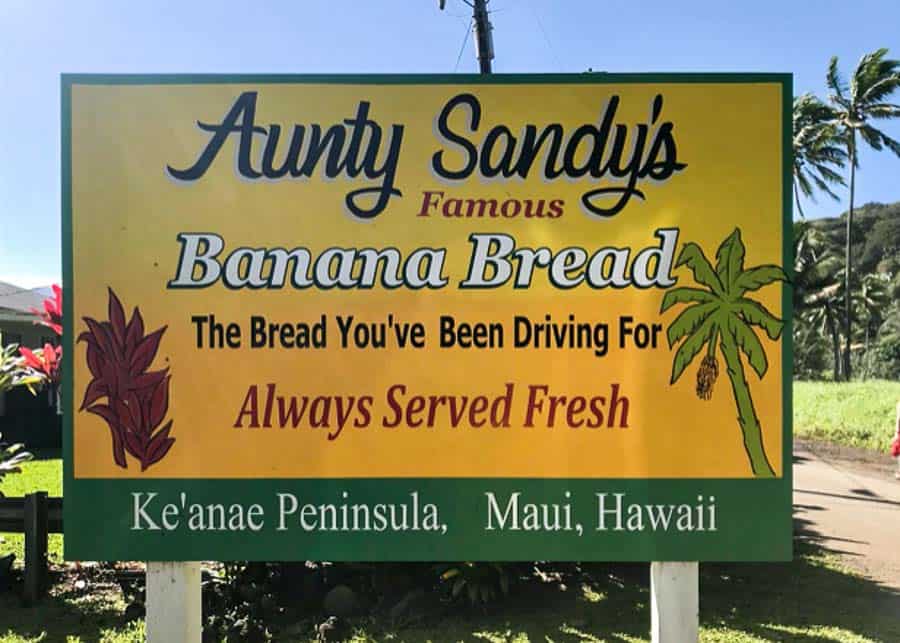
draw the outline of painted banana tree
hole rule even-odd
[[[778,281],[788,281],[782,268],[776,265],[764,265],[748,268],[744,267],[745,249],[740,230],[736,228],[721,244],[716,253],[715,269],[696,243],[684,243],[675,266],[685,266],[691,271],[695,282],[704,288],[679,287],[668,290],[662,300],[661,313],[679,304],[688,304],[666,330],[670,348],[681,342],[673,360],[671,383],[675,383],[699,354],[704,353],[697,372],[696,393],[700,399],[710,400],[719,372],[717,351],[721,354],[731,384],[744,446],[754,475],[758,477],[774,477],[774,472],[765,452],[760,423],[753,401],[741,353],[761,380],[768,370],[768,358],[754,327],[761,328],[772,341],[779,340],[784,323],[747,294]]]

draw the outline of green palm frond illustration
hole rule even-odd
[[[704,353],[697,374],[696,391],[698,398],[710,400],[719,372],[717,351],[721,354],[731,384],[744,446],[754,475],[758,477],[774,477],[774,472],[764,450],[760,422],[755,409],[745,371],[744,359],[761,380],[768,370],[768,358],[756,330],[760,328],[770,340],[779,340],[784,323],[747,294],[778,281],[788,281],[785,272],[777,264],[744,268],[746,250],[738,227],[718,247],[714,268],[697,243],[686,243],[682,248],[675,267],[685,266],[691,271],[694,280],[699,287],[679,287],[668,290],[662,300],[660,313],[680,304],[688,304],[667,328],[667,338],[671,349],[680,344],[673,358],[671,384],[675,383],[699,354]]]

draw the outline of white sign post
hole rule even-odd
[[[651,581],[651,643],[689,643],[698,641],[699,629],[699,564],[695,562],[652,562],[650,567]]]
[[[146,620],[146,639],[148,643],[200,643],[202,638],[201,567],[199,562],[148,562],[146,574],[147,607]]]

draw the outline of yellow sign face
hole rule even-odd
[[[784,83],[777,81],[527,82],[465,83],[320,81],[267,81],[254,82],[75,84],[71,87],[71,280],[78,339],[74,347],[72,444],[75,478],[719,478],[782,477],[785,401],[783,348],[785,227]]]

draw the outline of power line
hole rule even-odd
[[[563,71],[563,67],[560,63],[560,61],[544,27],[539,15],[534,7],[532,0],[525,0],[542,34],[546,44],[556,64],[558,71]]]
[[[492,73],[493,46],[492,29],[487,8],[488,0],[459,0],[464,4],[472,8],[472,20],[475,37],[475,50],[481,74],[488,74]],[[457,68],[467,41],[468,34],[463,42],[457,61],[456,68]],[[439,9],[444,10],[446,6],[446,0],[439,0]]]
[[[463,54],[465,50],[472,28],[472,24],[471,19],[466,26],[464,37],[458,54],[458,55],[454,69],[454,73],[457,71]]]

